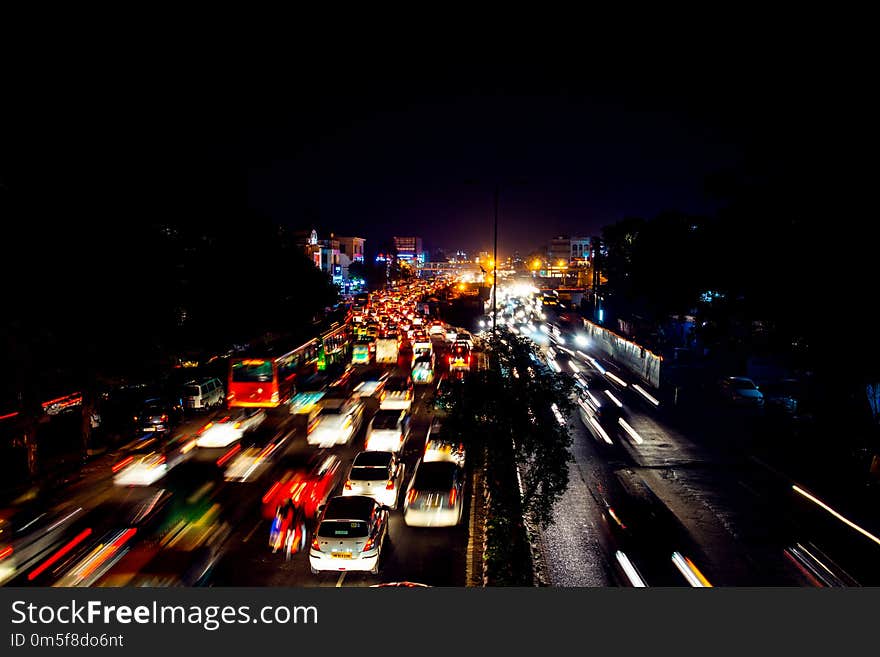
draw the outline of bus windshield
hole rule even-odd
[[[235,382],[271,382],[273,379],[272,365],[271,361],[265,360],[247,360],[233,363],[232,368],[232,380]]]

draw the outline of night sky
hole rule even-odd
[[[869,108],[851,97],[865,92],[856,75],[823,53],[779,45],[775,51],[720,48],[708,56],[704,40],[668,56],[667,48],[622,57],[619,50],[544,47],[495,53],[437,52],[424,57],[404,50],[360,57],[311,56],[274,62],[273,70],[211,71],[199,66],[183,67],[172,76],[147,64],[123,79],[85,73],[78,69],[53,68],[53,78],[29,78],[20,108],[4,134],[2,177],[47,224],[63,221],[66,212],[102,237],[105,227],[171,216],[184,221],[240,221],[248,212],[265,215],[286,226],[367,237],[370,252],[393,234],[420,235],[428,247],[480,249],[491,245],[492,189],[502,183],[500,252],[529,251],[559,233],[596,234],[602,226],[627,216],[652,217],[665,210],[710,214],[718,204],[703,191],[706,175],[732,169],[800,169],[816,179],[847,164],[837,153]]]

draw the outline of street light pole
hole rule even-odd
[[[494,198],[494,236],[493,259],[492,304],[492,337],[496,339],[497,294],[497,264],[498,256],[497,252],[498,232],[498,211],[499,203],[500,185],[496,183]]]

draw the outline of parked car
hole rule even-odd
[[[366,571],[378,575],[381,555],[388,533],[389,508],[366,496],[339,496],[331,499],[322,511],[309,552],[310,572]]]
[[[764,396],[752,379],[744,377],[728,377],[721,380],[719,386],[722,399],[731,404],[739,406],[763,407],[764,403]]]
[[[183,390],[183,404],[185,408],[194,409],[203,409],[220,408],[224,406],[225,402],[225,388],[218,378],[205,378],[203,379],[190,381],[185,384]]]
[[[143,404],[133,417],[136,424],[136,429],[145,432],[156,432],[160,433],[172,431],[183,420],[183,406],[181,400],[171,400],[157,397],[144,400]]]

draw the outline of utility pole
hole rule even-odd
[[[499,204],[500,184],[496,184],[494,198],[494,236],[493,259],[492,301],[492,333],[493,341],[496,337],[497,296],[497,262],[498,256],[497,252],[498,234],[498,210]]]

